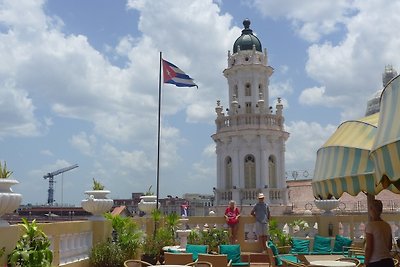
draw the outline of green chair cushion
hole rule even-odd
[[[340,235],[336,235],[334,245],[333,252],[336,253],[341,253],[346,252],[348,251],[348,247],[350,247],[352,243],[352,239]]]
[[[287,254],[278,256],[280,260],[281,259],[282,259],[289,262],[298,263],[299,261],[297,257],[294,255]]]
[[[220,245],[219,248],[219,253],[222,254],[226,254],[228,258],[228,262],[230,260],[232,260],[232,263],[237,263],[241,262],[241,256],[240,245]]]
[[[249,263],[245,262],[240,262],[236,263],[232,263],[232,266],[249,266]]]
[[[192,253],[193,255],[193,261],[197,261],[199,252],[200,253],[207,254],[208,252],[208,247],[207,245],[203,245],[187,244],[186,247],[186,252],[188,253]]]
[[[273,254],[275,257],[275,264],[279,266],[281,266],[283,264],[280,258],[279,256],[278,258],[279,252],[275,244],[270,240],[267,242],[267,246],[272,249]]]
[[[291,253],[294,254],[309,254],[310,250],[309,251],[310,240],[306,239],[299,239],[293,238],[292,241],[292,246]]]
[[[331,245],[331,238],[327,237],[319,236],[321,235],[316,235],[314,238],[313,250],[313,254],[330,254],[332,250]]]

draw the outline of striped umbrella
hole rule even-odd
[[[381,95],[381,106],[378,127],[374,144],[371,149],[371,157],[374,163],[375,169],[375,183],[385,188],[389,186],[388,189],[393,191],[394,186],[398,191],[400,188],[400,76],[397,76],[386,86]]]
[[[347,121],[341,124],[333,134],[317,152],[316,166],[312,183],[313,193],[316,198],[325,199],[329,198],[333,196],[337,199],[345,192],[354,196],[363,191],[375,195],[384,188],[381,186],[376,188],[374,176],[375,171],[373,162],[369,156],[370,150],[374,142],[377,131],[379,113],[378,113],[356,120]]]

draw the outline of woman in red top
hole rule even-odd
[[[233,244],[237,243],[238,221],[239,223],[240,212],[238,208],[236,206],[236,202],[232,199],[229,203],[229,207],[226,208],[224,217],[230,229],[230,243]]]

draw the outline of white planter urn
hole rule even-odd
[[[82,200],[81,204],[83,209],[88,212],[90,212],[93,216],[90,217],[89,220],[96,221],[101,221],[106,219],[102,216],[102,215],[107,212],[112,208],[113,204],[113,200],[111,199],[107,199],[106,195],[110,193],[110,191],[106,190],[89,190],[84,193],[88,195],[87,199],[83,200]]]
[[[151,214],[151,212],[157,208],[157,196],[153,195],[146,195],[140,197],[141,201],[138,203],[138,207],[140,211],[144,212],[147,214]]]
[[[21,203],[22,199],[22,195],[17,193],[14,193],[11,188],[11,186],[20,183],[16,180],[10,179],[0,179],[0,217],[4,215],[4,214],[11,213],[19,207]],[[9,226],[9,224],[7,221],[0,219],[0,227]]]
[[[324,211],[325,214],[331,214],[333,209],[337,208],[339,205],[339,200],[335,199],[329,199],[325,200],[314,200],[314,202],[317,208]]]

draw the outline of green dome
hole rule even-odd
[[[244,28],[242,31],[242,35],[234,42],[233,49],[233,53],[237,53],[238,49],[238,45],[240,48],[240,50],[251,50],[253,49],[253,45],[255,45],[255,49],[260,52],[262,52],[262,46],[260,41],[254,34],[253,36],[253,31],[249,28],[250,24],[251,23],[249,19],[245,19],[243,22]]]

